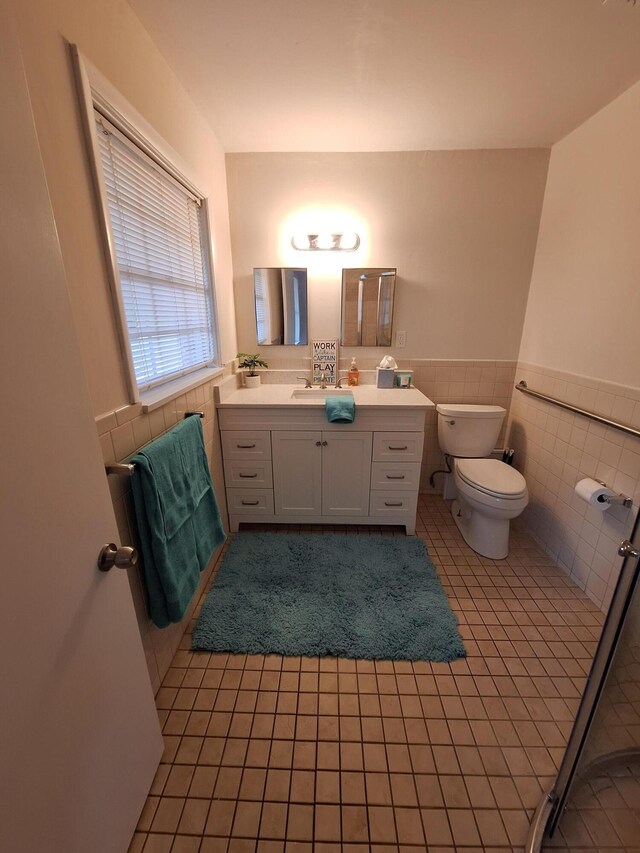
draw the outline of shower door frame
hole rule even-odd
[[[534,815],[524,853],[533,853],[540,850],[545,834],[553,835],[561,818],[575,779],[579,761],[599,704],[616,653],[628,610],[640,579],[640,559],[628,554],[624,557],[619,577],[605,621],[569,739],[554,785],[542,799]],[[640,524],[640,511],[636,516],[629,539],[633,543]]]

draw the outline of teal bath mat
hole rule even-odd
[[[456,620],[422,540],[415,538],[374,535],[366,536],[331,534],[305,535],[243,532],[236,534],[224,558],[214,584],[202,608],[193,634],[192,649],[241,653],[274,653],[292,656],[319,656],[332,655],[350,658],[408,660],[447,662],[466,655]]]

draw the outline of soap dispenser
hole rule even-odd
[[[348,386],[359,386],[359,371],[357,366],[355,356],[352,359],[350,368],[348,372]]]

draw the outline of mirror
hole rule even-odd
[[[341,346],[392,346],[392,325],[396,270],[387,268],[361,268],[359,269],[342,269]]]
[[[257,343],[261,346],[274,345],[308,345],[307,316],[307,270],[296,268],[254,268],[254,289]]]

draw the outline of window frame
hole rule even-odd
[[[211,222],[207,195],[201,191],[176,153],[137,113],[111,84],[84,58],[76,45],[70,44],[70,48],[80,101],[80,110],[96,198],[98,216],[120,348],[130,404],[141,403],[144,411],[150,411],[223,372],[220,353],[220,343],[211,234]],[[147,389],[140,391],[136,380],[120,282],[119,267],[111,231],[109,211],[96,130],[94,111],[99,113],[159,167],[200,200],[201,219],[200,224],[211,317],[212,349],[212,364],[203,366],[197,366],[181,375],[155,382]]]

